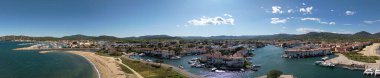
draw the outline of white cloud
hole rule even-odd
[[[300,7],[299,12],[303,13],[304,15],[307,14],[312,14],[312,12],[313,6],[309,6],[311,7],[301,8]]]
[[[280,6],[272,6],[272,13],[277,14],[275,13],[281,14],[284,12],[282,11]]]
[[[324,30],[312,28],[304,28],[303,27],[296,29],[297,32],[301,32],[305,33],[312,32],[324,32]]]
[[[372,20],[374,21],[364,20],[366,21],[362,21],[367,24],[371,24],[375,23],[380,22],[380,20]]]
[[[302,5],[307,5],[304,3],[302,3]]]
[[[224,16],[233,17],[232,15],[228,14],[224,14]]]
[[[353,11],[346,11],[346,13],[345,11],[346,15],[354,15],[356,13]]]
[[[320,18],[303,18],[300,20],[304,21],[308,20],[313,21],[320,21]]]
[[[325,22],[320,20],[320,18],[303,18],[300,20],[305,21],[316,21],[321,24],[335,25],[337,23],[333,22]]]
[[[329,25],[335,25],[337,23],[333,22],[330,22]]]
[[[287,21],[287,19],[273,18],[271,18],[271,22],[269,23],[273,24],[286,23]]]
[[[331,9],[330,11],[332,12],[335,11]]]
[[[188,25],[189,24],[193,26],[198,26],[213,25],[223,25],[221,24],[228,25],[234,25],[234,23],[235,19],[231,17],[233,16],[229,14],[225,14],[223,15],[230,18],[224,18],[219,16],[215,17],[210,17],[212,18],[204,16],[202,18],[196,19],[195,19],[188,21]]]
[[[293,9],[291,9],[287,10],[288,13],[292,13],[293,11]]]

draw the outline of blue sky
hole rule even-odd
[[[228,35],[265,35],[281,33],[300,34],[310,32],[354,33],[360,31],[367,31],[373,33],[380,32],[380,7],[378,7],[380,1],[376,0],[0,0],[0,36],[7,35],[53,36],[58,37],[76,34],[82,34],[95,36],[102,35],[110,35],[119,37],[123,37],[147,35],[161,35],[163,34],[175,36],[205,36]]]

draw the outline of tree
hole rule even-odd
[[[162,62],[163,64],[164,62],[164,60],[156,60],[153,62],[158,63],[159,63],[160,67]]]
[[[179,46],[175,47],[177,48],[174,48],[175,55],[178,55],[176,56],[180,55],[180,54],[182,50],[183,49]]]
[[[278,70],[272,70],[267,74],[267,78],[277,78],[279,77],[284,73]]]

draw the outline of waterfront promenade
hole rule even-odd
[[[183,69],[181,69],[176,66],[169,65],[167,64],[162,63],[160,64],[162,67],[167,68],[168,68],[172,67],[173,69],[174,70],[183,75],[189,78],[204,78],[206,77],[202,77],[202,76],[191,73]],[[155,65],[159,65],[158,63],[149,62],[137,60],[135,61],[139,61],[143,63],[151,64]],[[127,59],[130,60],[135,60],[128,57],[129,56],[128,53],[125,57],[124,54],[121,58]]]

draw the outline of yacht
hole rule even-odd
[[[219,70],[215,70],[215,72],[222,73],[227,71]]]
[[[362,73],[365,75],[373,75],[375,70],[371,68],[367,69]]]
[[[325,61],[329,59],[330,58],[326,56],[327,57],[320,58],[324,61]]]
[[[380,69],[378,69],[380,68],[376,69],[374,74],[375,76],[380,75]]]

